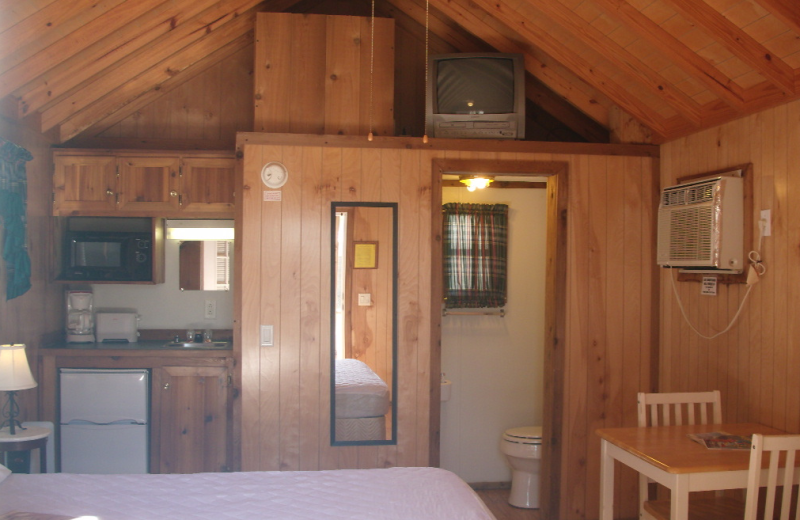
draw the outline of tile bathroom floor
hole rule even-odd
[[[499,520],[544,520],[538,509],[524,509],[514,507],[508,504],[509,489],[489,489],[487,490],[476,490],[476,492],[495,516]]]

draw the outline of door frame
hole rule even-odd
[[[442,254],[442,214],[441,210],[443,175],[456,173],[513,176],[536,176],[547,177],[547,206],[545,312],[543,439],[541,473],[549,477],[541,480],[541,510],[543,518],[559,518],[562,454],[562,436],[564,383],[567,282],[567,233],[568,165],[566,161],[459,159],[432,159],[431,210],[431,241],[431,342],[430,385],[431,390],[429,460],[432,467],[440,464],[440,415],[441,331],[443,287]]]

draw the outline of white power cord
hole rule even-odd
[[[746,282],[748,287],[746,292],[735,315],[725,329],[711,336],[707,336],[699,332],[691,322],[686,313],[677,290],[675,279],[671,271],[669,274],[675,297],[681,312],[684,319],[691,329],[699,336],[704,339],[713,339],[729,331],[740,316],[749,295],[754,285],[759,281],[759,277],[764,275],[766,271],[766,266],[762,263],[760,252],[764,229],[766,223],[763,219],[759,221],[759,238],[757,248],[748,254],[748,259],[750,263]]]

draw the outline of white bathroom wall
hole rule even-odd
[[[179,287],[179,240],[165,240],[165,283],[154,285],[92,284],[94,307],[95,311],[105,309],[129,309],[136,310],[140,316],[139,329],[145,329],[204,328],[221,329],[233,329],[233,298],[232,291],[181,291]],[[204,319],[204,304],[206,299],[216,300],[216,319]]]
[[[453,383],[451,399],[441,405],[441,467],[454,472],[469,483],[486,483],[509,482],[512,475],[498,446],[503,432],[510,427],[541,425],[543,400],[544,311],[546,231],[546,191],[542,189],[486,189],[471,193],[463,188],[443,188],[443,202],[504,203],[509,205],[509,237],[508,298],[505,317],[493,316],[445,316],[442,321],[442,370]]]

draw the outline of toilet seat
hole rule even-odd
[[[509,442],[520,444],[540,445],[542,442],[542,427],[538,426],[534,426],[530,427],[521,427],[511,428],[505,431],[503,435],[503,440]]]

